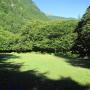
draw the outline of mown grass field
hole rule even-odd
[[[70,63],[66,62],[66,59],[54,56],[55,55],[44,54],[36,53],[32,52],[34,53],[19,53],[21,54],[15,53],[11,53],[14,55],[20,57],[18,58],[9,58],[4,62],[8,62],[13,64],[17,64],[21,63],[23,65],[20,67],[20,71],[23,72],[31,70],[35,70],[37,73],[36,72],[37,76],[39,72],[41,74],[43,74],[48,78],[53,80],[57,80],[61,78],[65,78],[69,77],[73,80],[83,85],[90,84],[90,69],[80,67],[76,66],[72,66]]]

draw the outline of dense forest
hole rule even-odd
[[[21,52],[34,51],[38,51],[50,53],[54,53],[69,54],[75,54],[81,56],[90,56],[90,42],[89,44],[90,36],[90,7],[87,8],[86,12],[83,16],[80,21],[76,19],[70,18],[62,18],[54,16],[47,16],[38,9],[34,2],[31,0],[6,0],[0,0],[0,52]]]

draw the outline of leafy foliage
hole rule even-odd
[[[86,12],[83,16],[76,29],[77,34],[78,32],[78,37],[76,41],[76,43],[74,47],[74,49],[78,54],[79,52],[80,56],[90,56],[90,6],[89,6],[86,11]]]
[[[11,33],[11,32],[3,30],[2,26],[1,28],[0,26],[0,50],[2,51],[11,50],[12,43],[13,45],[15,40],[19,35]]]
[[[21,41],[22,41],[21,43],[25,42],[24,43],[23,45],[25,45],[24,47],[28,45],[29,45],[27,48],[29,51],[30,49],[30,47],[29,46],[32,46],[32,49],[39,51],[55,52],[56,51],[61,52],[65,52],[69,50],[70,50],[70,49],[73,45],[77,35],[76,34],[75,32],[74,34],[74,29],[77,23],[72,21],[59,21],[61,22],[57,21],[59,22],[55,21],[57,22],[53,21],[55,22],[48,21],[50,22],[36,21],[32,21],[34,22],[30,22],[25,25],[22,29],[21,36]]]

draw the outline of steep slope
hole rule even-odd
[[[44,13],[43,13],[40,11],[32,0],[0,0],[0,24],[3,28],[4,26],[4,29],[15,32],[17,32],[21,26],[23,24],[27,21],[31,19],[38,19],[47,20],[47,18]]]

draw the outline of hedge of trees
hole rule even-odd
[[[36,50],[51,52],[64,52],[69,51],[72,46],[73,46],[74,42],[74,41],[76,38],[76,33],[74,33],[74,29],[76,24],[77,23],[73,21],[69,21],[55,22],[46,22],[38,21],[34,21],[34,22],[26,24],[22,31],[21,35],[22,39],[21,41],[25,40],[24,45],[27,46],[27,48],[28,49],[30,49],[31,46],[31,49]],[[28,47],[27,45],[29,45]]]
[[[77,35],[74,31],[75,28],[77,24],[77,21],[70,20],[70,21],[68,20],[66,21],[46,21],[48,22],[40,21],[31,21],[27,23],[21,28],[20,33],[11,35],[8,35],[10,37],[6,37],[6,39],[2,41],[9,42],[6,44],[2,44],[2,47],[0,46],[1,47],[0,50],[4,50],[17,51],[35,51],[52,52],[68,52],[70,49],[74,44],[75,38],[76,40]],[[6,32],[5,31],[4,29],[4,32],[5,33],[8,33]],[[12,32],[9,33],[10,34]]]

